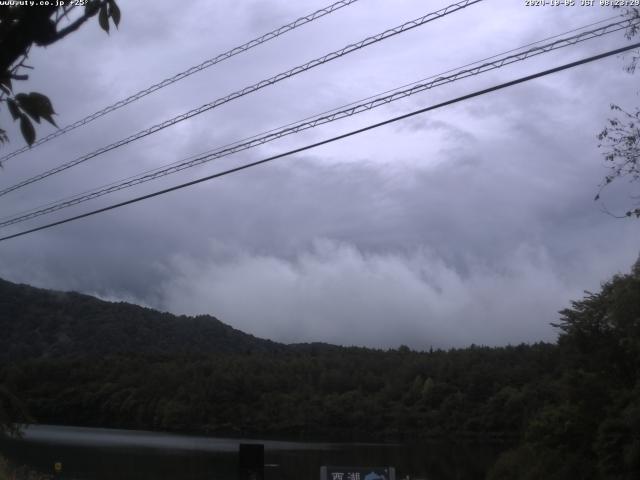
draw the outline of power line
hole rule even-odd
[[[106,146],[40,174],[0,190],[0,197],[23,187],[73,167],[95,157],[171,126],[241,97],[341,57],[365,47],[433,21],[477,3],[484,0],[464,0],[406,23],[342,48],[299,66],[264,80],[182,114]]]
[[[514,52],[572,33],[625,16],[624,14],[618,14],[548,37],[504,51],[446,71],[363,98],[284,125],[243,138],[216,148],[201,152],[163,166],[153,168],[110,183],[103,185],[35,207],[28,209],[18,213],[0,218],[0,222],[10,219],[14,219],[45,208],[90,194],[103,189],[152,173],[162,170],[167,167],[176,165],[197,157],[217,151],[276,131],[324,115],[335,112],[341,109],[394,92],[407,87],[465,68]]]
[[[355,130],[295,149],[260,160],[191,181],[132,199],[44,225],[0,238],[0,242],[15,238],[108,211],[155,197],[253,167],[340,140],[420,114],[460,102],[555,73],[621,53],[640,47],[640,42],[634,44],[589,57],[557,67],[523,77],[468,94],[451,100],[427,107]]]
[[[435,81],[420,85],[418,81],[412,83],[413,87],[403,91],[398,91],[386,97],[377,98],[373,101],[358,105],[354,102],[348,105],[354,107],[339,111],[335,108],[330,115],[317,114],[310,123],[303,121],[272,130],[262,137],[257,135],[228,145],[219,149],[192,156],[188,159],[176,162],[102,187],[33,209],[26,213],[0,219],[0,227],[15,224],[114,192],[156,179],[228,155],[263,144],[289,134],[295,133],[359,113],[409,96],[431,88],[494,69],[544,53],[627,28],[633,23],[629,19],[541,46],[482,65],[473,69],[459,71],[455,74],[447,77],[438,76]],[[433,76],[420,82],[437,77]]]
[[[0,164],[5,161],[62,135],[97,119],[144,97],[154,92],[241,53],[280,36],[297,28],[354,3],[359,0],[342,0],[302,17],[290,23],[280,27],[252,40],[218,55],[186,70],[178,73],[130,96],[57,130],[37,141],[30,146],[23,147],[0,157]]]
[[[630,20],[624,20],[553,42],[535,47],[526,51],[502,57],[469,69],[461,69],[449,76],[433,76],[422,81],[413,83],[410,87],[403,90],[396,90],[385,96],[370,97],[374,100],[358,104],[353,103],[343,110],[335,109],[328,114],[320,114],[307,120],[269,131],[265,135],[251,137],[245,141],[236,142],[216,150],[193,156],[187,159],[134,176],[121,181],[50,204],[10,218],[0,220],[0,228],[19,223],[75,205],[121,190],[128,188],[248,149],[253,148],[268,142],[315,127],[364,112],[430,89],[506,66],[542,54],[625,29],[637,23]]]

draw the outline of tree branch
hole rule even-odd
[[[96,4],[95,8],[90,11],[85,13],[69,25],[66,27],[56,32],[46,44],[48,45],[57,41],[63,38],[69,34],[77,30],[81,26],[98,11],[101,7],[107,3],[107,0],[103,0],[97,4]]]

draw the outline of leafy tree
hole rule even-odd
[[[599,293],[586,292],[586,296],[582,300],[572,302],[572,307],[561,311],[561,322],[553,325],[563,330],[559,340],[560,345],[574,351],[578,356],[579,366],[602,374],[603,378],[617,386],[631,387],[635,383],[640,366],[640,258],[629,275],[616,275],[611,281],[605,283]]]
[[[603,189],[617,179],[629,178],[634,182],[640,181],[640,107],[635,107],[634,111],[628,111],[616,104],[612,104],[610,109],[619,115],[607,120],[607,126],[597,135],[600,142],[599,147],[604,149],[605,161],[609,169],[609,173],[605,177],[601,185],[600,192],[596,195],[595,200],[599,200]],[[640,18],[640,7],[626,9],[626,16],[635,22],[626,31],[626,39],[631,39],[637,35],[640,30],[638,22]],[[625,68],[629,73],[634,73],[640,60],[640,56],[634,54]],[[640,218],[640,207],[637,206],[628,210],[624,216]],[[638,200],[638,196],[633,199]]]
[[[64,38],[79,28],[90,18],[97,15],[100,27],[108,33],[110,28],[109,19],[118,27],[121,16],[120,9],[114,0],[88,0],[82,14],[76,14],[80,10],[74,2],[52,2],[48,5],[21,5],[5,6],[0,9],[0,104],[5,104],[13,120],[19,122],[21,133],[27,143],[31,146],[37,137],[32,121],[39,123],[43,119],[55,126],[53,105],[47,96],[37,92],[15,93],[13,81],[23,81],[28,79],[28,75],[23,72],[27,69],[33,68],[25,64],[32,46],[48,46]],[[6,131],[0,127],[0,144],[9,141]]]

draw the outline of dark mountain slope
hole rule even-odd
[[[124,353],[154,354],[191,354],[265,352],[285,348],[283,345],[246,334],[231,327],[210,316],[177,316],[122,302],[116,303],[73,292],[68,293],[41,289],[0,280],[0,361],[13,361],[31,358],[71,356],[99,356]]]

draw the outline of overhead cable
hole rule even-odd
[[[35,142],[30,146],[25,146],[0,157],[0,164],[5,161],[49,141],[121,108],[154,92],[237,55],[278,37],[297,28],[354,3],[359,0],[341,0],[280,27],[250,41],[229,50],[188,69],[176,74],[112,104],[75,122],[60,128]]]
[[[455,73],[445,76],[434,76],[416,83],[405,89],[395,91],[391,94],[375,97],[371,100],[358,104],[351,104],[346,108],[317,116],[270,132],[262,136],[252,137],[245,141],[237,142],[213,151],[194,156],[186,160],[136,176],[51,204],[5,220],[0,221],[0,228],[19,223],[131,187],[162,177],[217,159],[270,142],[276,139],[361,113],[430,89],[493,70],[546,53],[621,30],[638,23],[637,21],[624,20],[549,43],[537,46],[522,52],[497,58],[491,61],[472,68],[458,69]]]
[[[240,171],[273,161],[277,159],[289,156],[356,135],[386,125],[430,111],[523,83],[548,75],[625,52],[640,47],[640,42],[566,64],[484,89],[441,103],[420,109],[355,130],[279,154],[191,181],[155,192],[111,205],[88,212],[0,238],[0,242],[15,238],[91,216],[162,195]]]
[[[464,0],[406,23],[342,48],[299,66],[249,86],[182,114],[141,131],[66,163],[6,188],[0,190],[0,197],[18,189],[66,170],[102,154],[152,134],[236,99],[311,69],[383,40],[418,27],[482,1],[484,0]]]

